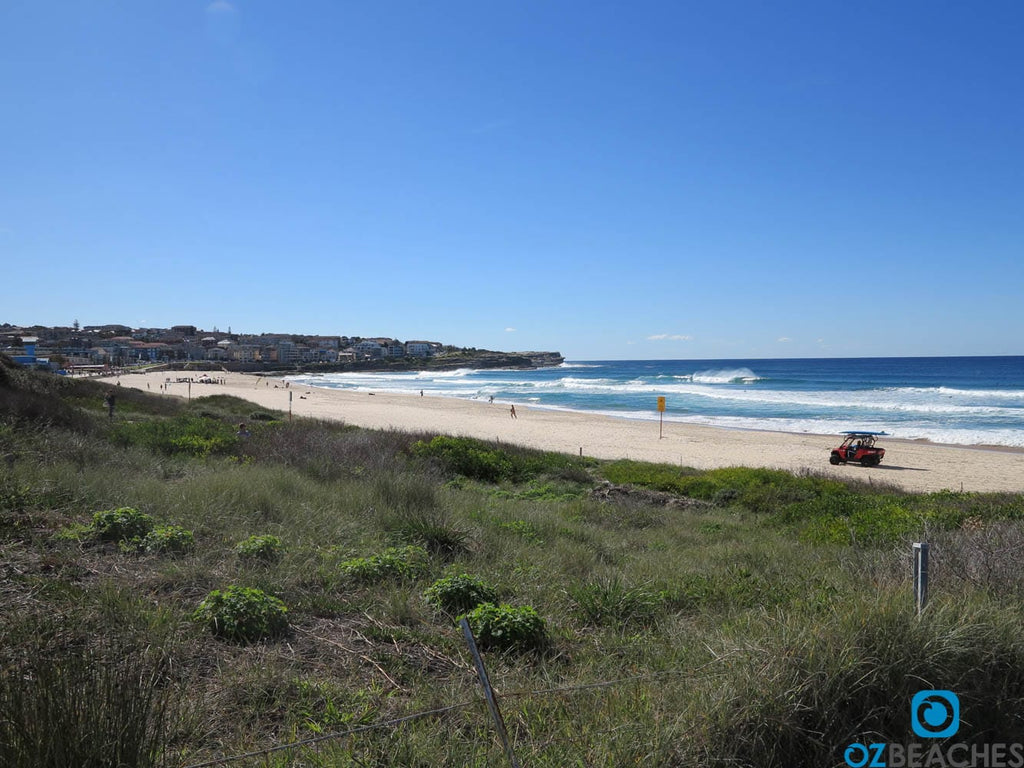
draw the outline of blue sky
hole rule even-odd
[[[499,349],[557,349],[572,359],[1024,354],[1024,2],[984,2],[453,2],[227,1],[23,2],[0,3],[0,323],[196,325],[237,331],[396,336]]]

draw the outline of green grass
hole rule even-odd
[[[599,462],[478,441],[363,430],[314,422],[253,420],[253,405],[228,398],[200,398],[189,405],[125,390],[112,424],[102,407],[103,385],[54,379],[6,368],[0,380],[0,453],[4,459],[0,481],[0,764],[87,764],[102,751],[130,765],[180,766],[459,704],[466,706],[304,749],[256,758],[240,765],[500,765],[504,761],[454,616],[477,602],[536,610],[511,628],[544,630],[527,654],[493,643],[484,653],[519,760],[530,766],[708,765],[813,766],[838,764],[850,740],[907,741],[909,697],[918,687],[949,687],[962,697],[965,740],[1024,741],[1020,718],[1024,662],[1024,580],[1015,564],[1024,538],[1022,497],[1004,494],[909,494],[772,471],[735,468],[707,472],[631,462]],[[203,599],[232,585],[281,600],[288,626],[230,643],[191,618]],[[183,546],[129,552],[89,537],[96,511],[132,508]],[[933,545],[933,603],[919,620],[910,608],[909,542],[925,534]],[[588,496],[601,480],[701,499],[701,507],[669,508],[633,499],[609,504]],[[284,543],[270,559],[238,557],[233,549],[253,535]],[[243,419],[254,433],[242,443],[229,441]],[[43,735],[57,733],[53,755]]]

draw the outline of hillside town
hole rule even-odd
[[[71,370],[122,368],[146,364],[166,364],[174,366],[190,363],[212,363],[235,369],[354,365],[406,361],[410,365],[435,363],[440,357],[463,361],[467,356],[493,360],[510,353],[494,353],[423,340],[402,341],[394,338],[276,333],[246,334],[200,329],[193,325],[178,325],[167,328],[132,328],[121,324],[81,325],[76,320],[71,327],[61,327],[0,325],[0,352],[21,364],[44,368]],[[558,353],[511,353],[529,358],[535,355],[550,356]]]

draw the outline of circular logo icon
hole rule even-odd
[[[947,738],[955,734],[959,729],[960,705],[957,695],[949,690],[928,690],[918,692],[913,696],[911,704],[911,724],[913,732],[918,736],[924,738]]]

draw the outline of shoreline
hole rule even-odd
[[[762,431],[665,421],[663,439],[659,439],[658,422],[516,404],[517,419],[511,418],[508,404],[447,397],[348,391],[285,383],[285,377],[225,372],[216,375],[224,384],[193,384],[192,399],[215,395],[232,395],[266,408],[302,417],[336,421],[365,428],[446,434],[501,442],[600,459],[628,459],[687,466],[703,470],[732,466],[761,467],[883,484],[914,492],[957,491],[1024,493],[1024,449],[1000,446],[969,446],[892,438],[885,439],[886,456],[880,466],[867,468],[854,464],[833,466],[828,463],[829,450],[839,443],[838,435]],[[171,371],[134,373],[100,379],[160,395],[169,377],[165,396],[188,397],[187,383],[174,383]]]

